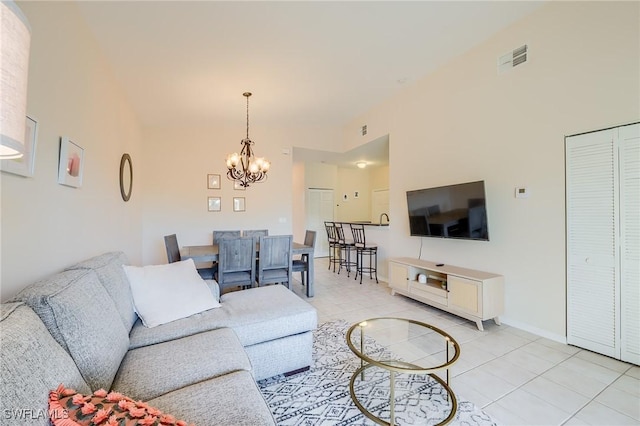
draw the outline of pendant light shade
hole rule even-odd
[[[24,152],[26,121],[26,110],[28,71],[30,40],[30,27],[25,16],[14,2],[2,0],[0,4],[0,153],[0,159],[20,158]]]

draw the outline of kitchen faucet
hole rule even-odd
[[[382,213],[379,218],[379,224],[382,225],[382,220],[383,216],[385,216],[387,220],[387,222],[388,224],[390,220],[388,214],[386,213]]]

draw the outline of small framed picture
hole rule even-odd
[[[233,200],[233,208],[234,212],[240,212],[245,211],[245,198],[243,197],[234,197]]]
[[[28,177],[32,177],[34,172],[35,156],[36,146],[37,140],[38,124],[36,120],[28,116],[27,115],[26,121],[24,152],[22,158],[1,160],[0,163],[0,170],[17,175]]]
[[[220,189],[220,175],[218,174],[208,174],[207,177],[208,184],[207,185],[208,189]]]
[[[70,140],[70,138],[65,136],[61,138],[60,147],[58,179],[58,183],[63,185],[77,188],[81,187],[82,183],[84,164],[84,149]]]
[[[221,210],[221,197],[208,197],[208,211],[211,212],[220,212]]]
[[[234,181],[234,190],[241,190],[243,191],[247,189],[243,186],[242,185],[240,181]]]

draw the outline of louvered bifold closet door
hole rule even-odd
[[[567,214],[567,332],[568,343],[618,358],[619,354],[619,316],[616,311],[619,286],[616,263],[617,253],[617,222],[616,207],[618,203],[617,177],[617,150],[614,143],[614,129],[566,137],[566,192]]]
[[[620,305],[621,325],[621,360],[640,364],[640,124],[620,127],[620,225],[621,247],[620,251],[621,281],[621,301]]]

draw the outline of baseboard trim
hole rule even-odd
[[[501,316],[500,318],[501,322],[512,327],[516,328],[559,343],[567,344],[567,339],[565,335],[560,335],[555,333],[551,333],[546,330],[535,327],[525,323],[510,319],[510,318]]]

